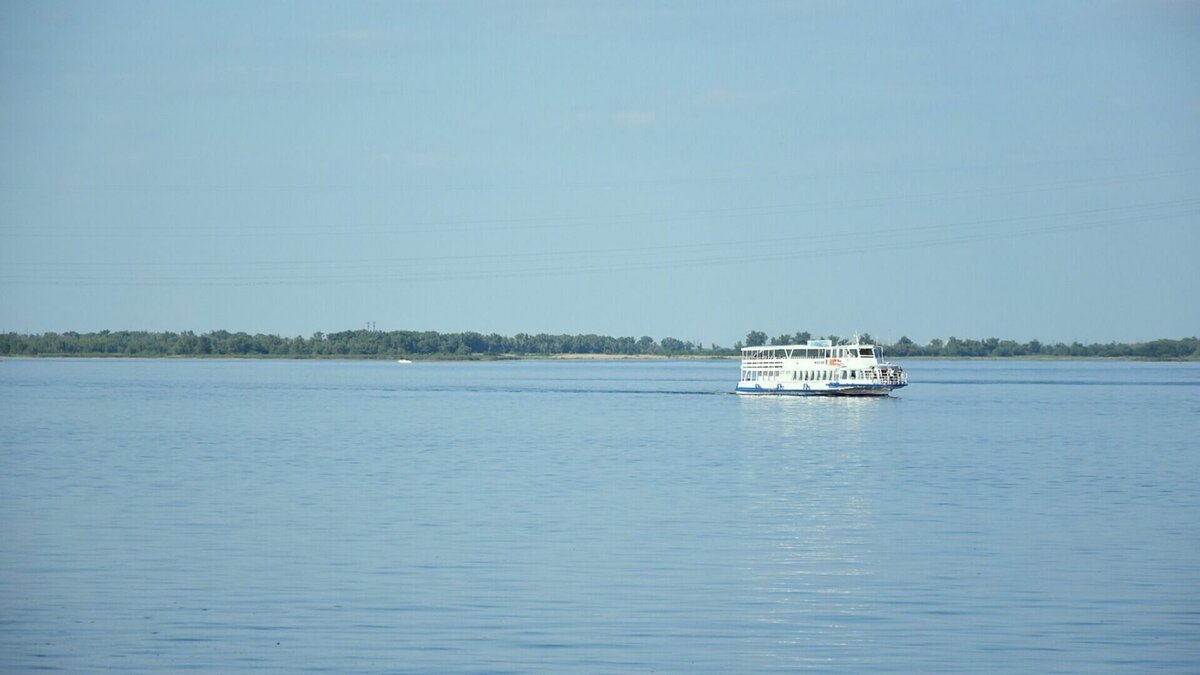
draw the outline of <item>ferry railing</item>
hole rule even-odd
[[[869,383],[879,385],[902,385],[907,384],[907,372],[888,369],[886,370],[880,370],[868,371],[868,375],[867,379]]]

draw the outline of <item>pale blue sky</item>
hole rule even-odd
[[[858,329],[884,338],[989,337],[1062,341],[1126,341],[1200,334],[1200,2],[875,3],[809,2],[3,3],[0,11],[0,331],[239,330],[292,335],[357,328],[548,332],[667,336],[728,346],[751,330],[847,334]]]

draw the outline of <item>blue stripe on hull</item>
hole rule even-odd
[[[812,390],[785,390],[763,389],[737,388],[734,393],[748,395],[781,396],[809,396],[832,395],[837,393],[832,390],[824,390],[820,391]]]

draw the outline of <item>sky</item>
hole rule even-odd
[[[1142,0],[1135,2],[437,2],[49,2],[0,4],[0,332],[224,330],[299,335],[355,329],[647,335],[729,346],[751,331],[848,335],[858,330],[882,339],[978,338],[1081,342],[1138,341],[1200,333],[1200,2]]]

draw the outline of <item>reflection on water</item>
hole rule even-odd
[[[827,434],[832,437],[856,434],[865,424],[869,424],[881,405],[898,404],[900,400],[890,397],[815,397],[779,396],[737,396],[741,403],[740,422],[744,432],[765,432],[769,438],[797,436],[811,438]]]
[[[895,405],[895,400],[859,398],[741,397],[740,416],[743,464],[742,485],[746,499],[745,523],[760,541],[746,569],[747,590],[760,610],[757,618],[773,641],[792,654],[793,666],[814,667],[827,662],[835,652],[866,647],[867,638],[860,627],[872,614],[862,579],[876,574],[878,562],[872,554],[870,535],[874,527],[875,483],[864,448],[873,436],[864,432],[878,421],[880,406]]]

